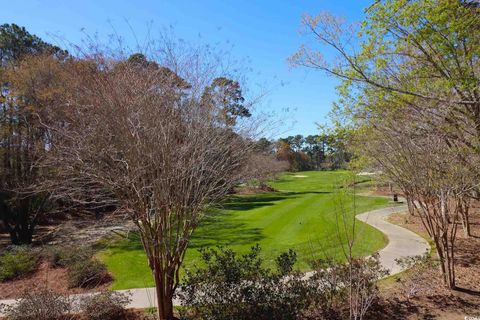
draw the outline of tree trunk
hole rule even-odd
[[[455,282],[455,272],[453,254],[453,249],[451,243],[449,246],[448,241],[446,234],[442,239],[443,253],[443,261],[445,273],[445,284],[449,289],[453,289],[456,287]]]
[[[174,320],[176,319],[173,314],[173,293],[168,281],[166,281],[164,271],[160,269],[160,264],[157,262],[155,262],[153,271],[154,275],[155,284],[157,299],[157,313],[159,320]]]
[[[414,213],[415,207],[413,203],[412,197],[407,193],[405,193],[407,203],[408,211],[411,216],[414,216]]]
[[[439,239],[434,239],[435,244],[437,248],[437,254],[440,261],[440,266],[443,282],[445,286],[448,286],[447,267],[446,269],[445,258],[445,254],[443,245],[441,244],[441,240]]]
[[[460,206],[460,214],[465,237],[470,237],[471,235],[470,225],[469,216],[469,206],[466,200],[461,200]]]
[[[462,215],[462,223],[465,237],[469,237],[471,236],[471,232],[470,225],[469,217],[468,213],[464,215]]]
[[[14,228],[10,234],[12,244],[17,245],[28,245],[32,243],[33,237],[33,229],[29,226],[23,226],[19,225]]]

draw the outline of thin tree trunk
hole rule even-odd
[[[415,208],[412,197],[407,193],[405,193],[405,195],[407,203],[408,211],[411,216],[414,216]]]
[[[174,320],[175,318],[173,314],[173,293],[168,281],[165,276],[165,272],[160,268],[160,264],[157,262],[155,262],[155,267],[153,271],[154,275],[156,292],[157,298],[157,312],[159,320]]]
[[[464,233],[465,237],[471,237],[471,231],[469,217],[468,212],[464,214],[466,215],[462,215],[462,221]]]
[[[471,235],[470,225],[469,216],[469,207],[468,200],[464,200],[462,199],[460,204],[459,205],[461,219],[465,237],[470,237]]]
[[[164,286],[164,282],[162,278],[161,272],[158,267],[158,266],[157,262],[153,271],[154,275],[156,292],[157,302],[157,313],[159,320],[168,320],[164,304],[164,292],[163,288]]]
[[[445,255],[444,248],[440,240],[441,239],[434,239],[435,244],[437,248],[437,254],[439,258],[440,262],[440,267],[443,281],[444,285],[448,286],[448,282],[447,269],[445,263]]]

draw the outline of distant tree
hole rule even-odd
[[[35,226],[38,222],[46,208],[48,203],[46,194],[32,192],[29,187],[34,184],[42,173],[35,165],[50,144],[49,135],[39,120],[39,115],[46,114],[46,109],[55,100],[61,92],[61,80],[59,76],[59,63],[67,57],[67,52],[55,46],[45,42],[38,37],[29,33],[25,28],[12,24],[5,24],[0,27],[0,207],[0,222],[10,235],[13,244],[27,244],[31,242]]]
[[[346,168],[351,159],[351,152],[348,150],[350,142],[351,131],[344,127],[338,126],[332,127],[334,128],[325,129],[321,137],[322,142],[326,145],[326,162],[328,162],[331,169],[335,169]]]
[[[271,141],[264,137],[263,137],[256,141],[255,146],[256,151],[263,154],[273,154],[274,152],[274,142]]]
[[[288,160],[291,165],[290,169],[295,171],[315,169],[320,170],[333,170],[346,167],[349,162],[351,157],[350,153],[347,149],[348,136],[347,131],[337,128],[332,128],[327,130],[323,129],[321,135],[311,135],[304,137],[301,135],[290,136],[278,139],[277,156],[281,159]]]
[[[286,139],[279,139],[277,147],[277,158],[282,161],[286,161],[291,162],[291,158],[293,157],[293,151],[290,145],[287,141]]]
[[[301,151],[304,143],[304,137],[301,135],[296,135],[294,136],[289,136],[285,138],[281,138],[278,140],[284,141],[289,144],[290,148],[295,152]]]
[[[248,108],[244,103],[245,102],[239,82],[223,77],[218,77],[213,80],[210,86],[205,89],[202,98],[203,103],[208,106],[213,110],[217,110],[219,112],[218,116],[220,121],[229,126],[235,125],[238,117],[250,117],[251,114]]]
[[[309,156],[312,162],[315,169],[320,169],[322,164],[325,160],[326,156],[325,151],[326,144],[324,139],[318,135],[308,135],[305,139],[303,151]]]
[[[293,150],[288,141],[288,138],[284,139],[280,139],[278,142],[277,153],[277,159],[281,161],[286,161],[290,164],[289,169],[291,171],[299,171],[310,170],[312,167],[311,160],[305,153],[301,151],[297,151]]]
[[[304,137],[301,135],[296,135],[292,137],[291,136],[290,142],[291,140],[291,145],[295,152],[296,151],[301,151],[304,143]]]
[[[15,24],[4,24],[0,26],[0,65],[3,66],[7,63],[17,60],[26,55],[49,54],[60,56],[66,56],[68,53],[57,46],[47,43],[37,36],[29,33],[26,29]]]

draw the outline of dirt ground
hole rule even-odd
[[[34,240],[33,247],[38,248],[47,245],[55,245],[59,244],[64,245],[74,244],[89,245],[96,243],[100,239],[110,234],[121,232],[127,232],[133,228],[133,224],[123,217],[113,216],[108,216],[100,220],[82,219],[58,221],[49,225],[42,225],[37,227]],[[23,276],[6,282],[0,283],[0,299],[7,299],[16,298],[20,296],[27,290],[41,289],[46,287],[60,293],[81,293],[105,290],[111,283],[102,284],[93,289],[82,289],[80,288],[68,289],[67,268],[55,268],[51,266],[47,262],[43,261],[39,265],[35,272]],[[6,233],[0,234],[0,251],[10,245],[9,237]]]
[[[411,270],[385,280],[380,283],[382,303],[382,308],[377,313],[378,319],[463,319],[469,319],[465,317],[480,317],[480,209],[477,204],[471,218],[472,236],[468,238],[464,237],[463,229],[459,226],[456,242],[457,249],[456,258],[456,276],[458,289],[452,291],[445,288],[442,282],[439,269],[434,251],[430,262],[422,265],[416,266]],[[390,221],[400,225],[417,233],[428,239],[419,217],[413,217],[406,214],[391,215]]]
[[[154,314],[145,312],[144,310],[130,309],[128,310],[127,310],[122,319],[123,320],[154,320],[157,318],[155,318]],[[82,317],[81,315],[75,314],[68,314],[57,320],[87,320],[86,317]],[[8,320],[4,317],[0,317],[0,320]]]
[[[92,289],[75,288],[69,289],[68,287],[67,274],[67,268],[53,268],[46,262],[42,262],[36,271],[32,273],[16,279],[0,283],[0,299],[7,299],[18,298],[26,291],[37,290],[45,288],[48,288],[56,292],[61,293],[69,294],[91,292],[101,291],[107,289],[110,283],[104,283]]]

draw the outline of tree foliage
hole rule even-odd
[[[37,36],[29,33],[26,29],[15,24],[4,24],[0,26],[0,64],[2,67],[11,62],[16,61],[28,55],[47,54],[61,56],[66,56],[68,53],[57,46],[47,43]]]
[[[436,244],[445,284],[451,288],[455,288],[455,242],[457,224],[461,221],[467,228],[469,201],[478,189],[480,154],[480,14],[478,6],[463,1],[398,0],[376,1],[367,9],[365,18],[360,25],[346,24],[344,20],[324,12],[316,16],[305,15],[302,20],[306,32],[312,35],[319,46],[325,45],[337,53],[337,59],[333,63],[326,60],[317,46],[303,46],[291,58],[292,63],[328,72],[343,80],[339,90],[341,97],[336,111],[338,115],[347,119],[348,124],[355,132],[354,140],[357,154],[363,156],[403,190],[411,210],[420,214],[426,229]]]
[[[276,154],[278,159],[288,161],[290,165],[290,170],[294,171],[311,170],[333,170],[342,168],[346,168],[350,160],[350,154],[346,146],[347,137],[339,131],[331,129],[319,135],[309,135],[305,137],[301,135],[290,136],[278,139],[276,146]]]
[[[43,193],[36,193],[30,188],[42,173],[36,164],[51,142],[47,131],[39,120],[39,115],[46,116],[48,107],[61,95],[61,78],[59,74],[59,65],[66,57],[67,53],[59,48],[45,42],[36,36],[29,33],[23,28],[14,24],[10,25],[7,24],[0,26],[0,206],[0,219],[4,228],[10,233],[12,244],[27,244],[31,242],[34,228],[46,208],[48,195]]]
[[[205,88],[202,98],[203,103],[214,112],[216,112],[218,117],[221,122],[228,126],[232,126],[236,124],[237,118],[250,117],[251,114],[248,108],[244,103],[245,102],[239,82],[223,77],[217,77],[212,81],[211,85]]]

